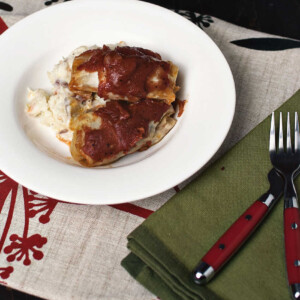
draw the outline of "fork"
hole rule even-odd
[[[299,213],[297,195],[293,180],[295,174],[300,166],[300,148],[299,125],[297,111],[295,114],[294,147],[292,147],[290,123],[290,116],[288,112],[287,117],[287,126],[286,147],[286,151],[284,151],[282,116],[281,111],[280,113],[278,147],[276,152],[275,119],[273,111],[271,121],[270,138],[269,149],[271,161],[274,167],[285,179],[284,196],[284,223],[285,249],[286,265],[289,285],[294,299],[300,299],[300,217]]]

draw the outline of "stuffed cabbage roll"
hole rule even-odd
[[[83,165],[89,167],[108,164],[116,160],[125,155],[138,151],[146,150],[151,146],[160,141],[169,131],[175,125],[176,121],[172,116],[174,112],[173,106],[161,101],[150,99],[147,99],[134,103],[123,101],[108,101],[105,106],[100,108],[95,111],[91,111],[84,114],[79,114],[79,116],[73,120],[71,126],[74,131],[71,146],[71,153],[74,159]]]
[[[74,59],[69,87],[71,91],[97,92],[99,97],[110,100],[124,100],[132,102],[136,102],[145,99],[157,99],[162,100],[169,104],[175,100],[175,94],[179,88],[176,84],[176,80],[179,68],[169,61],[163,61],[159,54],[143,48],[123,46],[112,49],[104,45],[103,48],[99,48],[86,51],[81,54]]]

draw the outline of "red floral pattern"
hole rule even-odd
[[[41,248],[47,241],[47,239],[38,234],[35,234],[29,237],[19,237],[18,235],[14,234],[10,236],[10,240],[12,241],[10,245],[4,248],[4,253],[8,254],[12,252],[14,250],[18,250],[14,253],[13,253],[7,257],[7,261],[11,262],[15,260],[20,261],[24,258],[23,264],[26,265],[30,265],[31,262],[29,253],[32,252],[33,258],[37,260],[41,260],[42,259],[44,255],[43,255],[42,251],[36,249],[35,247]]]
[[[50,220],[50,216],[56,206],[58,202],[58,201],[51,198],[46,197],[30,190],[23,188],[23,192],[24,200],[27,202],[29,210],[28,214],[29,218],[32,218],[41,213],[44,212],[44,213],[40,215],[39,220],[42,224],[47,224]]]
[[[57,205],[58,201],[38,194],[23,187],[22,187],[25,217],[23,235],[21,236],[14,234],[10,235],[10,244],[4,248],[3,252],[8,255],[6,259],[11,263],[15,261],[22,261],[25,266],[31,265],[32,259],[41,260],[44,256],[43,252],[40,250],[47,242],[47,238],[36,233],[28,237],[29,225],[30,219],[38,215],[39,215],[39,222],[46,225],[50,220],[50,216]],[[0,254],[6,240],[8,231],[10,227],[14,212],[14,209],[18,192],[18,184],[1,171],[0,172],[0,214],[6,201],[10,201],[8,213],[0,241]],[[14,269],[12,266],[0,268],[0,276],[2,279],[6,279],[10,276]]]
[[[13,271],[15,269],[12,266],[8,266],[10,267],[0,268],[0,277],[3,279],[7,279]]]

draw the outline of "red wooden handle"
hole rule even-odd
[[[294,207],[290,208],[286,208],[284,211],[284,223],[285,245],[285,251],[287,271],[289,284],[300,283],[300,222],[299,209]]]
[[[258,224],[266,214],[268,210],[268,206],[263,203],[259,201],[256,201],[239,217],[223,235],[212,247],[202,259],[202,260],[213,268],[215,272],[226,262],[243,243],[250,235]]]

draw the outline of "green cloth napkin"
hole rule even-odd
[[[267,118],[226,154],[153,214],[128,236],[128,247],[131,252],[122,262],[122,266],[138,281],[161,299],[212,299],[248,300],[289,299],[289,292],[286,276],[284,252],[283,219],[283,202],[277,204],[265,221],[245,245],[219,273],[212,281],[205,286],[196,286],[191,279],[191,272],[202,257],[233,222],[256,200],[268,189],[267,173],[271,168],[268,151],[270,118]],[[297,111],[300,103],[300,90],[277,111],[288,112]],[[296,188],[300,192],[300,177],[296,181]]]

